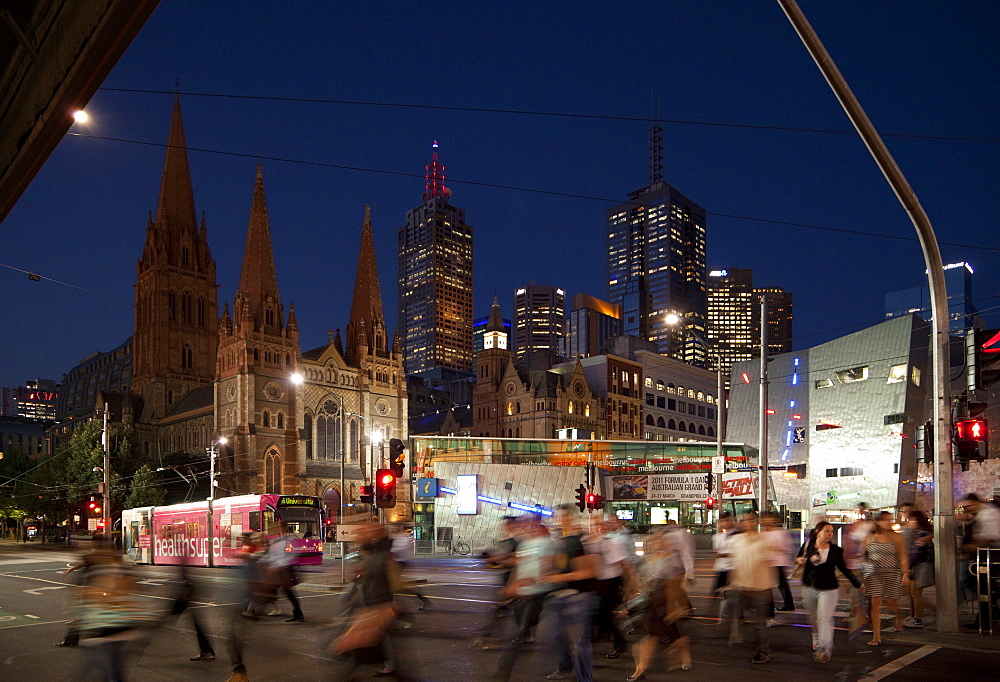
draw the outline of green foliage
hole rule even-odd
[[[154,506],[161,505],[165,499],[166,490],[159,482],[156,475],[148,465],[144,464],[137,469],[132,478],[129,495],[125,500],[123,508],[128,509],[139,507]]]

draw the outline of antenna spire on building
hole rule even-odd
[[[663,182],[663,128],[657,125],[650,126],[649,145],[649,164],[650,186]]]
[[[431,163],[425,166],[425,190],[422,196],[424,201],[439,197],[447,198],[451,196],[451,192],[444,184],[445,178],[444,173],[445,169],[444,165],[439,162],[438,153],[438,141],[434,140],[432,146],[433,151]]]

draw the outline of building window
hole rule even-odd
[[[513,415],[513,403],[508,402],[507,407],[507,415],[509,416]]]
[[[887,379],[887,383],[891,384],[894,383],[901,383],[906,380],[907,372],[907,364],[900,364],[890,367]]]
[[[655,398],[654,394],[648,393],[646,394],[645,395],[645,401],[646,405],[653,406],[655,405]]]
[[[831,387],[834,385],[832,379],[827,378],[825,379],[816,380],[814,385],[815,389],[821,389]]]
[[[264,468],[264,484],[266,493],[271,494],[281,494],[281,459],[280,454],[275,448],[271,448],[265,457]]]
[[[270,415],[269,411],[265,409],[262,413],[262,426],[265,428],[270,428]]]
[[[837,370],[836,375],[840,382],[844,384],[853,383],[866,380],[869,378],[869,366],[860,366],[844,370],[838,371]]]
[[[589,404],[585,404],[584,409],[584,414],[585,418],[590,416],[590,408]]]
[[[855,476],[863,476],[863,467],[840,467],[840,477]]]
[[[574,413],[574,404],[572,400],[568,402],[568,407],[567,411],[570,415]]]
[[[182,349],[182,369],[191,369],[193,366],[193,350],[189,344],[185,343]]]
[[[668,398],[666,401],[666,409],[673,410],[677,410],[677,403],[676,399],[672,398]],[[658,407],[663,407],[662,398],[658,399]]]
[[[270,325],[274,325],[275,316],[274,309],[268,306],[265,311],[265,324]]]
[[[921,371],[918,367],[914,366],[911,369],[911,381],[914,386],[920,386]]]
[[[652,415],[647,415],[645,420],[645,424],[649,426],[653,426],[654,424],[654,420]]]
[[[303,417],[303,429],[305,436],[305,451],[306,459],[312,460],[314,456],[313,452],[313,419],[310,413],[306,412]],[[319,425],[320,420],[316,421]]]
[[[651,377],[645,377],[644,382],[644,387],[649,388],[651,388],[653,384],[652,379]]]
[[[284,429],[284,416],[282,412],[277,413],[276,427],[279,429]]]
[[[826,477],[828,478],[837,477],[838,475],[838,469],[836,468],[830,468],[826,469]]]

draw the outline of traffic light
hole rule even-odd
[[[974,329],[968,336],[969,342],[973,343],[972,358],[976,374],[975,383],[977,388],[984,389],[1000,380],[1000,330],[996,329],[987,330],[981,329]]]
[[[597,510],[602,510],[605,505],[605,501],[602,495],[593,495],[593,504],[592,509]]]
[[[587,496],[587,490],[585,486],[581,484],[576,490],[576,505],[580,510],[581,513],[585,511],[588,507]]]
[[[715,498],[711,496],[706,498],[705,505],[707,510],[715,510],[717,502]]]
[[[982,461],[988,457],[988,424],[985,419],[968,419],[956,422],[955,427],[955,445],[956,459],[963,464],[963,469],[968,461],[973,460]]]
[[[924,425],[923,430],[923,438],[922,443],[923,445],[922,456],[918,462],[932,465],[934,461],[934,450],[935,444],[934,423],[932,420],[927,420]]]
[[[405,445],[403,441],[397,438],[389,439],[390,468],[394,471],[398,478],[402,476],[405,465]]]
[[[374,486],[368,485],[363,485],[359,487],[359,498],[361,503],[368,504],[374,504]]]
[[[376,471],[375,484],[375,499],[376,507],[385,509],[395,507],[396,503],[396,485],[397,477],[395,473],[392,469],[380,469]]]
[[[714,475],[711,473],[706,473],[706,484],[707,492],[711,495],[713,491],[714,487]]]

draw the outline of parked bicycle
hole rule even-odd
[[[451,554],[468,555],[472,549],[469,544],[462,542],[461,536],[457,536],[456,538],[448,548],[448,553]]]

